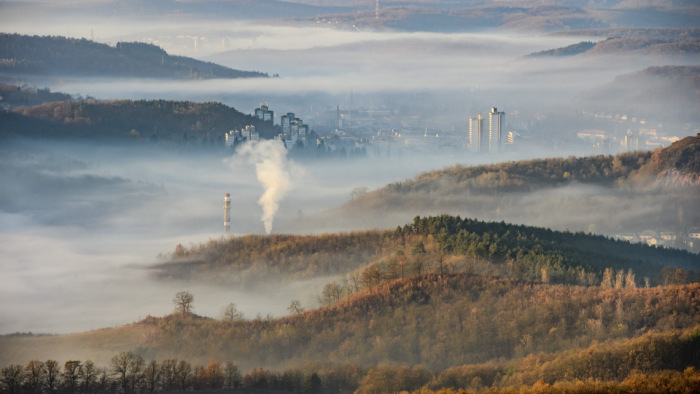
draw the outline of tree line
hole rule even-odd
[[[128,393],[217,392],[372,393],[411,392],[429,393],[438,391],[444,393],[485,391],[510,393],[525,392],[696,392],[700,387],[700,331],[695,329],[666,333],[650,333],[637,338],[595,343],[587,347],[478,364],[458,365],[432,370],[420,365],[392,364],[376,364],[362,367],[355,364],[310,363],[278,371],[255,367],[243,375],[234,363],[213,360],[203,366],[177,359],[147,360],[133,352],[123,352],[112,357],[109,367],[98,367],[91,361],[68,360],[61,367],[56,360],[38,361],[32,360],[24,367],[15,363],[0,369],[0,393]]]

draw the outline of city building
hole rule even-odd
[[[489,142],[488,147],[490,153],[500,153],[503,137],[503,133],[505,118],[505,112],[498,112],[497,107],[492,107],[491,111],[489,114]]]
[[[484,125],[484,120],[481,114],[476,117],[469,117],[469,150],[473,152],[484,152],[484,147],[488,145],[485,134]]]
[[[255,126],[251,125],[248,125],[240,130],[232,130],[226,133],[225,134],[225,143],[226,147],[231,147],[232,145],[248,141],[259,141],[260,139],[259,133],[255,131]]]
[[[288,148],[293,148],[299,140],[304,144],[306,144],[309,133],[308,125],[304,124],[302,119],[296,118],[294,113],[288,113],[281,117],[281,132],[280,138]]]
[[[255,109],[255,117],[260,120],[274,122],[274,111],[269,110],[268,105],[263,103],[260,107]]]

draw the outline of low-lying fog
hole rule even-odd
[[[19,331],[66,333],[128,323],[149,315],[165,315],[173,310],[171,299],[178,290],[189,290],[195,295],[194,312],[217,318],[222,307],[233,301],[249,318],[259,314],[283,315],[291,299],[300,299],[303,305],[310,306],[327,278],[309,282],[241,289],[213,287],[150,280],[146,268],[158,262],[157,254],[171,252],[178,243],[188,245],[223,236],[223,194],[232,193],[232,234],[264,233],[263,210],[257,202],[263,193],[255,160],[179,153],[158,149],[23,141],[0,147],[0,251],[0,297],[10,301],[0,304],[0,334]],[[322,107],[383,108],[417,114],[419,128],[445,121],[466,138],[468,118],[496,106],[508,113],[507,123],[514,112],[544,113],[569,104],[577,94],[612,80],[617,75],[670,61],[648,56],[641,59],[579,57],[568,59],[524,59],[529,53],[573,44],[588,38],[495,34],[454,34],[339,31],[326,28],[243,22],[213,23],[187,22],[165,17],[153,20],[98,18],[76,22],[52,18],[44,7],[41,22],[21,7],[14,13],[0,13],[0,21],[7,32],[83,37],[111,44],[121,41],[153,42],[170,53],[212,61],[234,68],[280,74],[280,78],[202,81],[46,79],[34,84],[53,90],[101,99],[175,99],[197,101],[221,101],[247,114],[266,100],[277,116],[292,111],[303,118]],[[272,224],[272,232],[295,232],[294,219],[335,207],[348,200],[353,189],[362,186],[372,190],[426,171],[456,164],[478,164],[459,149],[449,151],[357,160],[306,161],[288,165],[291,187],[281,199]],[[482,156],[480,160],[496,161],[570,154],[574,152],[528,151],[522,156]]]
[[[200,286],[175,282],[157,282],[149,279],[147,267],[160,261],[156,255],[171,253],[179,242],[187,246],[223,236],[223,193],[232,193],[232,234],[263,233],[262,208],[257,202],[264,190],[257,178],[255,164],[249,157],[223,157],[177,153],[150,147],[112,147],[36,141],[3,146],[0,176],[0,250],[4,251],[0,264],[0,296],[11,301],[0,305],[0,332],[68,333],[124,324],[152,315],[160,316],[173,311],[172,298],[176,292],[185,289],[195,294],[195,313],[218,318],[224,306],[233,301],[250,319],[259,314],[284,315],[291,299],[300,299],[305,306],[311,306],[328,277],[308,282],[253,286],[243,289]],[[374,189],[396,180],[408,178],[428,168],[438,168],[464,161],[464,156],[442,155],[397,157],[393,159],[337,160],[287,163],[292,187],[282,199],[272,225],[272,232],[294,232],[294,218],[336,206],[349,199],[353,188],[363,186]],[[288,224],[281,228],[275,227],[276,222]]]

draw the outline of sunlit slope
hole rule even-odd
[[[364,275],[367,270],[378,270],[382,280],[429,272],[467,271],[528,280],[542,280],[543,270],[547,271],[546,280],[555,283],[598,285],[603,279],[606,269],[633,271],[640,286],[646,279],[652,284],[668,283],[668,276],[677,268],[693,272],[700,270],[700,257],[696,254],[681,250],[651,247],[589,234],[555,231],[536,227],[484,221],[442,215],[437,217],[414,218],[413,222],[395,230],[371,231],[313,236],[283,235],[233,237],[209,242],[188,248],[178,245],[172,255],[172,260],[153,267],[153,275],[162,280],[184,280],[225,285],[235,284],[250,285],[255,282],[284,281],[333,276],[350,280],[353,275]]]
[[[358,293],[331,306],[277,319],[260,317],[249,321],[223,321],[199,318],[192,315],[172,315],[161,318],[148,318],[142,322],[124,327],[66,336],[36,337],[2,337],[2,359],[0,363],[25,363],[31,359],[91,359],[103,362],[119,350],[132,349],[147,358],[163,359],[173,357],[204,364],[211,360],[229,360],[246,369],[261,365],[271,368],[287,368],[314,361],[368,365],[394,363],[423,366],[433,369],[519,357],[540,352],[555,352],[589,345],[595,340],[633,338],[653,331],[660,332],[697,326],[700,322],[700,288],[698,284],[640,289],[605,289],[598,287],[574,287],[540,284],[460,273],[443,275],[431,274],[395,280]]]

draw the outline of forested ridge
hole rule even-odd
[[[232,69],[209,62],[205,62],[186,57],[169,55],[161,48],[151,44],[135,42],[120,42],[114,47],[85,39],[78,39],[55,36],[29,36],[17,34],[0,33],[0,73],[19,75],[24,74],[93,77],[133,77],[195,79],[268,77],[265,73]]]
[[[556,231],[541,228],[442,215],[434,217],[416,217],[413,222],[395,230],[373,230],[343,234],[305,235],[251,235],[214,240],[187,248],[179,244],[170,256],[174,259],[153,267],[153,274],[162,279],[185,279],[226,284],[256,281],[273,278],[287,280],[332,275],[344,276],[346,282],[354,282],[353,288],[362,287],[357,283],[377,283],[424,272],[472,272],[528,280],[587,285],[598,285],[623,271],[632,270],[634,285],[680,283],[694,279],[700,267],[700,256],[686,251],[648,246],[591,234]]]
[[[3,124],[2,135],[7,136],[24,136],[28,137],[144,140],[153,142],[166,141],[174,141],[184,144],[202,146],[224,145],[223,135],[230,130],[238,129],[248,125],[255,125],[258,132],[265,138],[271,138],[273,134],[273,125],[242,113],[234,108],[215,102],[198,103],[186,101],[156,100],[80,100],[52,102],[30,107],[19,107],[10,112],[0,113]]]

